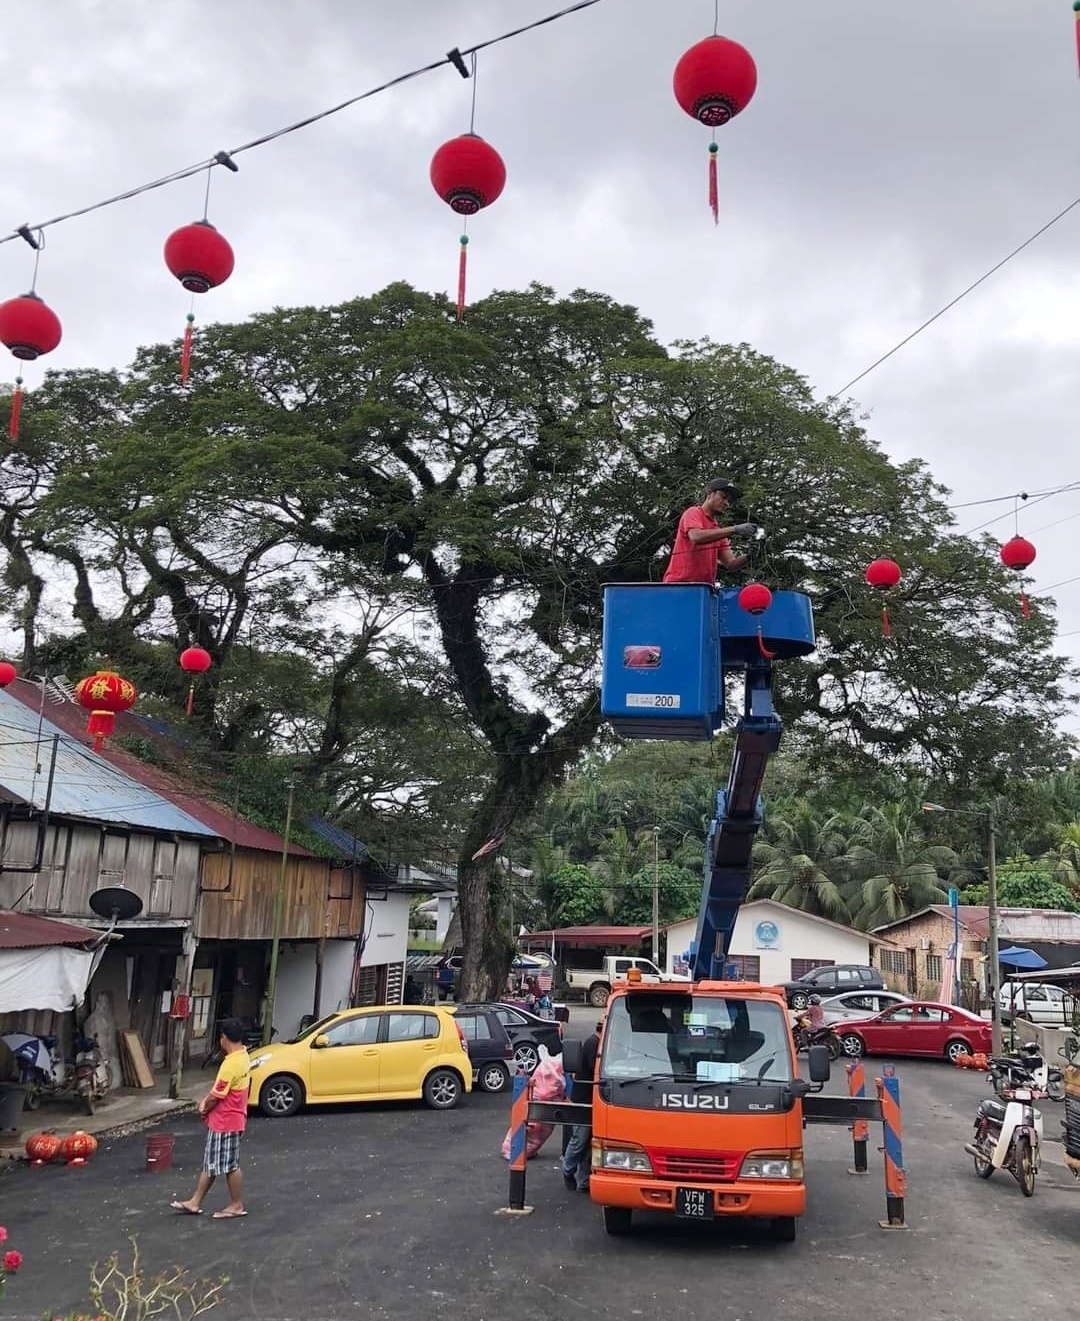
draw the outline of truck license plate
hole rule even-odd
[[[686,1188],[677,1188],[675,1211],[678,1217],[705,1220],[714,1218],[714,1207],[712,1189]]]

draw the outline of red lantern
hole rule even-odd
[[[190,293],[204,293],[224,283],[233,272],[235,260],[233,250],[228,242],[206,219],[179,228],[170,235],[164,244],[164,260],[169,270]],[[181,359],[181,383],[186,386],[189,380],[193,336],[194,314],[189,312],[185,329]]]
[[[98,1148],[97,1139],[92,1135],[80,1130],[65,1137],[61,1143],[60,1153],[66,1161],[69,1166],[83,1166],[95,1154]]]
[[[772,591],[762,583],[750,583],[742,588],[737,599],[739,606],[748,613],[755,616],[762,614],[771,606],[773,599]],[[766,659],[775,659],[775,654],[768,650],[764,643],[761,626],[757,630],[757,642],[760,653]]]
[[[447,141],[435,153],[430,164],[430,178],[435,191],[456,213],[467,217],[490,205],[501,195],[506,183],[506,167],[499,153],[475,133],[470,132]],[[460,321],[464,315],[467,262],[468,234],[462,233],[460,243],[457,306],[457,316]]]
[[[134,685],[114,671],[101,670],[80,681],[73,692],[79,704],[90,710],[86,732],[94,737],[94,750],[100,753],[105,738],[112,734],[115,724],[115,715],[131,708],[137,700],[138,695]]]
[[[211,667],[212,658],[209,652],[200,647],[188,647],[180,654],[179,661],[182,670],[192,675],[204,673]],[[194,680],[192,680],[188,694],[186,710],[188,715],[192,715],[194,704]]]
[[[738,604],[744,610],[753,615],[759,615],[768,609],[772,603],[772,594],[769,588],[763,584],[757,583],[752,583],[743,587],[738,596]]]
[[[1009,569],[1022,574],[1035,560],[1037,555],[1035,545],[1017,534],[1002,546],[1000,552],[1001,562]],[[1019,593],[1022,614],[1024,618],[1030,618],[1030,605],[1026,593],[1021,589]]]
[[[757,70],[753,58],[743,46],[725,37],[714,35],[703,40],[685,52],[675,67],[673,81],[675,98],[686,113],[714,130],[726,124],[749,104],[757,88]],[[714,135],[709,147],[709,199],[715,222],[718,223],[717,143]]]
[[[62,340],[62,328],[59,319],[37,294],[33,291],[0,304],[0,339],[18,360],[31,361],[54,350]],[[11,439],[18,438],[21,413],[23,377],[16,376],[8,431]]]
[[[0,688],[5,688],[11,684],[18,676],[15,666],[6,661],[0,661]]]
[[[27,1155],[32,1165],[41,1166],[55,1160],[61,1151],[62,1141],[54,1132],[37,1132],[28,1138],[25,1145]]]
[[[895,587],[901,581],[902,573],[899,563],[887,558],[879,558],[871,562],[866,571],[865,577],[868,584],[876,590],[883,592]],[[887,608],[883,603],[882,610],[882,626],[883,636],[891,638],[892,634]]]

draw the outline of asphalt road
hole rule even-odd
[[[245,1146],[250,1216],[227,1222],[178,1217],[167,1208],[171,1197],[188,1193],[202,1154],[202,1127],[194,1118],[176,1122],[176,1168],[161,1175],[143,1171],[145,1135],[112,1142],[84,1169],[22,1167],[0,1178],[0,1219],[26,1263],[0,1303],[0,1315],[27,1321],[84,1303],[87,1268],[137,1234],[149,1271],[181,1263],[206,1276],[230,1275],[225,1302],[211,1314],[221,1321],[331,1321],[352,1317],[403,1321],[442,1315],[474,1321],[536,1321],[693,1315],[706,1305],[734,1321],[828,1314],[830,1321],[892,1321],[895,1316],[918,1315],[921,1321],[1015,1321],[1016,1314],[1060,1315],[1071,1306],[1080,1218],[1080,1188],[1062,1164],[1060,1146],[1048,1144],[1036,1197],[1027,1201],[1008,1175],[980,1182],[963,1150],[974,1105],[987,1087],[981,1076],[934,1063],[900,1064],[909,1188],[907,1232],[883,1231],[884,1191],[879,1156],[872,1146],[871,1176],[849,1177],[850,1135],[842,1128],[811,1128],[806,1135],[810,1207],[795,1245],[776,1244],[752,1227],[686,1226],[664,1218],[642,1219],[629,1239],[609,1238],[591,1201],[564,1190],[557,1167],[558,1133],[529,1168],[528,1199],[537,1209],[523,1220],[495,1215],[506,1196],[506,1166],[498,1154],[508,1117],[508,1099],[474,1094],[462,1109],[443,1115],[405,1104],[314,1111],[286,1121],[253,1120]],[[1062,1108],[1045,1103],[1047,1137],[1057,1136]]]

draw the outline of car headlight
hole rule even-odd
[[[752,1152],[744,1159],[740,1172],[740,1179],[803,1180],[804,1175],[804,1165],[801,1150],[792,1152]]]
[[[644,1150],[638,1148],[610,1147],[596,1141],[592,1146],[593,1165],[605,1169],[623,1172],[652,1174],[651,1164]]]

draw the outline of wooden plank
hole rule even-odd
[[[155,1085],[154,1074],[141,1037],[137,1030],[125,1029],[119,1033],[122,1051],[127,1057],[127,1062],[130,1066],[131,1074],[136,1080],[132,1085],[145,1089],[151,1088]]]

